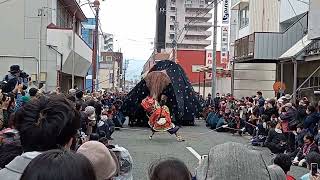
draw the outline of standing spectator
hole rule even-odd
[[[76,154],[63,150],[50,150],[34,158],[29,164],[26,168],[20,180],[96,180],[96,176],[93,168],[91,164],[87,158],[80,154]]]
[[[74,138],[80,125],[79,119],[79,115],[70,102],[61,96],[50,96],[48,97],[42,97],[32,101],[17,111],[15,117],[16,127],[20,134],[21,143],[24,153],[20,156],[17,157],[7,165],[4,169],[0,170],[0,177],[4,180],[19,180],[24,170],[31,160],[43,152],[48,150],[60,148],[70,149]]]
[[[291,170],[290,169],[292,164],[290,156],[285,154],[279,154],[275,157],[274,161],[274,165],[275,164],[281,167],[284,172],[285,172],[286,176],[286,180],[295,180],[295,178],[287,173]]]
[[[298,123],[296,120],[297,114],[297,112],[295,108],[291,103],[287,103],[281,108],[280,109],[281,112],[279,118],[281,121],[282,129],[287,139],[288,146],[287,147],[287,151],[289,152],[293,152],[294,150],[294,134],[289,131],[295,130]]]
[[[173,158],[169,158],[165,160],[157,161],[156,163],[152,164],[149,170],[149,179],[152,180],[191,180],[192,178],[191,173],[183,162],[177,159]]]
[[[260,115],[263,114],[265,102],[265,98],[264,100],[263,95],[261,91],[258,91],[257,94],[258,105],[259,109],[259,113]]]

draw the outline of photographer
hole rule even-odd
[[[29,75],[24,72],[21,70],[19,65],[12,65],[10,68],[9,74],[8,74],[4,77],[3,82],[5,82],[5,84],[2,88],[3,92],[7,93],[12,92],[15,88],[17,84],[22,84],[23,86],[23,90],[26,90],[28,86],[29,79]]]

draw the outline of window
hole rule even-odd
[[[170,10],[175,11],[177,9],[175,7],[171,7]]]
[[[106,59],[106,61],[112,61],[112,57],[111,56],[107,56]]]
[[[61,28],[72,28],[73,19],[69,12],[66,9],[63,5],[64,4],[61,4],[58,0],[57,7],[57,12],[56,21],[56,25]]]
[[[93,44],[93,30],[91,29],[89,29],[88,36],[88,42],[89,44]]]
[[[240,24],[240,29],[245,27],[248,26],[249,22],[249,8],[247,5],[246,7],[240,10],[240,16],[239,14],[240,18],[239,16]]]
[[[176,0],[171,0],[171,3],[174,4],[176,3]]]
[[[200,0],[200,4],[202,5],[206,3],[205,2],[204,0]]]
[[[173,21],[177,20],[176,19],[176,17],[174,16],[170,16],[170,20]]]
[[[174,25],[170,25],[170,30],[174,30]]]
[[[174,34],[170,34],[170,39],[174,39],[175,37],[175,35]]]

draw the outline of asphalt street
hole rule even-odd
[[[197,121],[195,126],[189,126],[182,127],[179,131],[186,141],[184,142],[177,142],[174,136],[171,136],[166,133],[156,133],[151,141],[149,140],[150,130],[146,128],[124,128],[119,131],[116,131],[113,136],[114,139],[113,144],[118,144],[128,149],[134,161],[133,172],[134,180],[148,180],[148,170],[151,164],[163,158],[174,157],[179,159],[186,163],[190,171],[194,172],[198,164],[198,159],[186,147],[190,147],[201,155],[206,155],[213,146],[227,142],[236,142],[246,144],[251,148],[262,152],[266,160],[271,163],[273,157],[268,149],[260,147],[252,147],[249,143],[249,137],[243,137],[236,135],[234,136],[229,133],[219,133],[208,129],[203,121]],[[291,174],[295,176],[298,179],[308,171],[306,169],[297,167],[292,167]]]

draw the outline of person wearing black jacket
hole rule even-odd
[[[271,128],[273,128],[269,131],[265,144],[265,146],[270,149],[271,152],[275,154],[284,153],[284,152],[286,149],[287,144],[285,135],[282,132],[281,128],[281,124],[277,122],[272,122],[271,124]]]
[[[306,112],[308,115],[304,121],[304,129],[307,129],[309,133],[313,134],[314,136],[317,132],[317,128],[316,126],[319,120],[319,116],[317,112],[316,113],[316,108],[313,106],[308,106],[307,110],[306,111]]]

